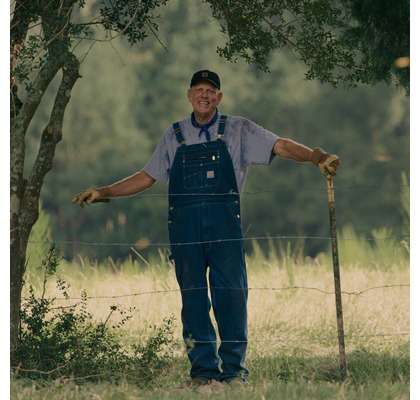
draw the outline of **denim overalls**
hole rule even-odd
[[[247,279],[240,218],[240,200],[232,161],[223,138],[226,116],[221,115],[219,123],[217,140],[187,146],[178,122],[173,124],[176,139],[180,144],[175,155],[169,178],[169,210],[168,223],[172,257],[174,261],[177,280],[181,289],[183,334],[191,364],[191,378],[200,377],[222,380],[228,380],[236,376],[246,377],[248,372],[244,365],[247,343]],[[222,343],[217,351],[215,330],[208,314],[212,305]],[[210,300],[208,296],[208,291],[206,274],[209,266]]]

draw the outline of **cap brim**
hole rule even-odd
[[[200,78],[198,79],[192,83],[190,87],[194,86],[195,85],[200,83],[201,82],[207,82],[214,86],[216,89],[220,89],[219,85],[214,81],[208,78]]]

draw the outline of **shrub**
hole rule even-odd
[[[23,300],[21,311],[21,326],[17,353],[19,364],[13,368],[15,375],[34,379],[79,378],[86,380],[116,380],[123,379],[137,383],[147,383],[159,376],[172,359],[174,343],[173,332],[174,317],[166,318],[161,326],[154,327],[154,331],[144,344],[140,343],[130,346],[123,346],[120,341],[123,325],[132,317],[133,307],[126,310],[113,304],[105,321],[94,321],[92,314],[87,311],[87,293],[82,291],[80,300],[70,305],[56,306],[57,298],[45,298],[45,289],[48,279],[56,273],[59,262],[55,249],[51,248],[41,265],[44,275],[41,294],[38,298],[33,287],[29,286],[29,297]],[[68,293],[69,286],[64,280],[57,278],[57,287],[65,299],[70,300]],[[111,326],[110,319],[113,313],[120,313],[119,321]]]

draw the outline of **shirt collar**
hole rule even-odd
[[[191,121],[192,125],[196,128],[200,128],[200,131],[206,130],[206,131],[213,125],[214,125],[218,118],[218,111],[216,108],[216,111],[213,117],[212,118],[208,123],[204,124],[199,124],[196,119],[193,111],[191,114]]]

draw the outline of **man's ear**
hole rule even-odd
[[[192,90],[190,87],[187,91],[187,98],[191,104],[192,101]]]
[[[220,103],[223,97],[223,92],[219,91],[217,95],[218,98],[217,103],[218,104]]]

